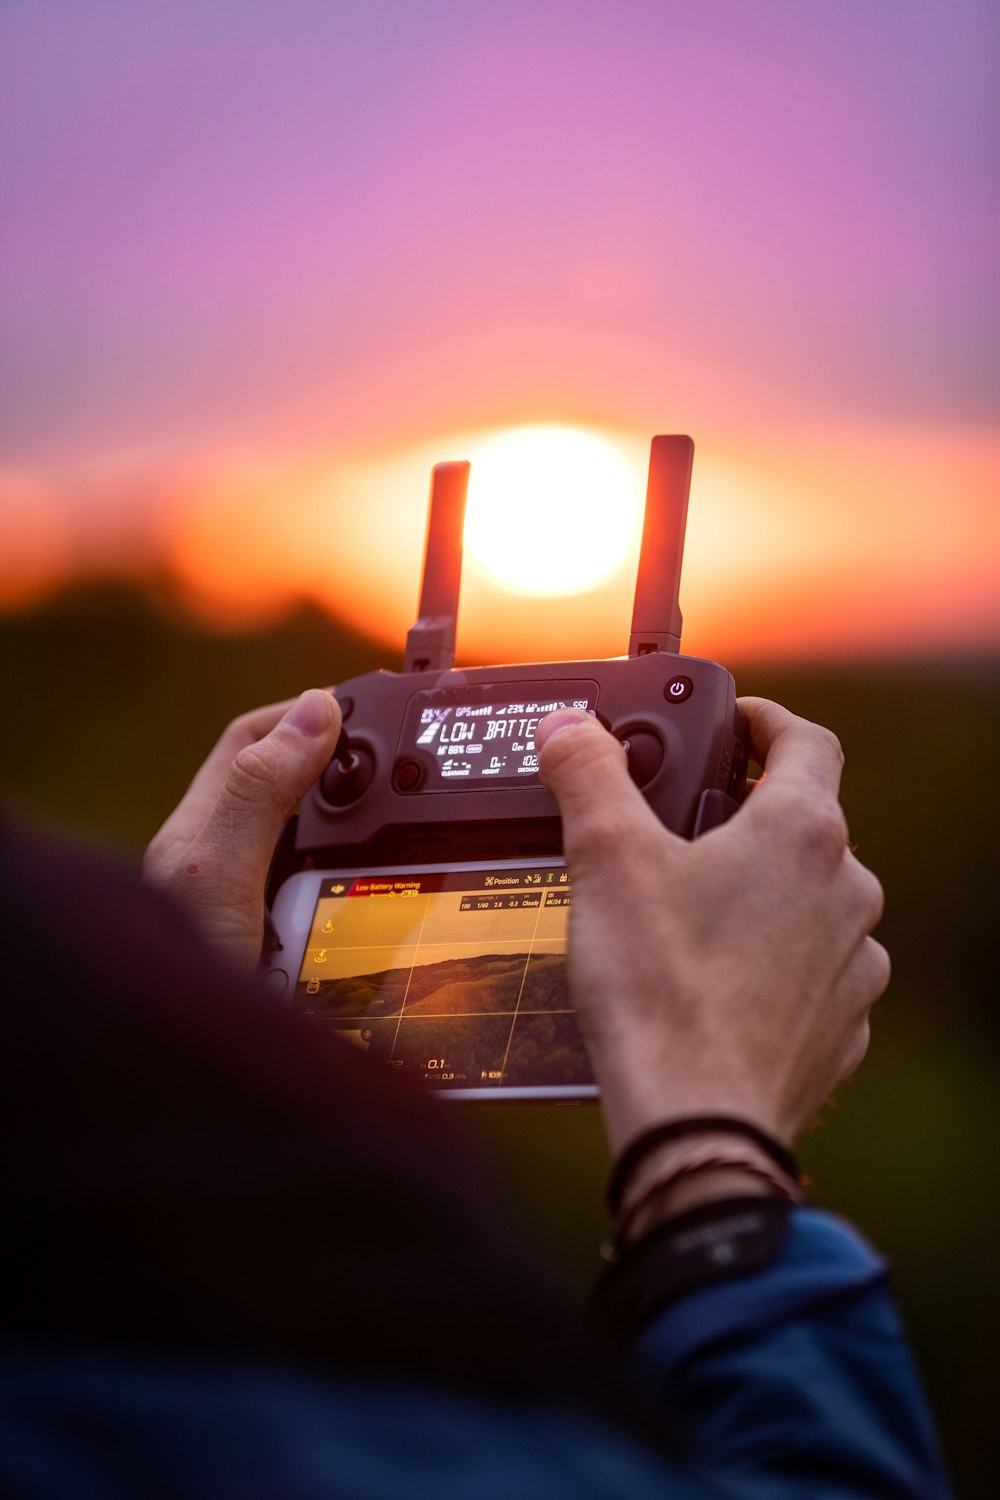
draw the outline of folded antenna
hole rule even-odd
[[[438,463],[433,469],[422,582],[418,617],[407,636],[404,671],[410,673],[445,670],[454,666],[457,614],[462,562],[464,517],[470,469],[469,462]]]

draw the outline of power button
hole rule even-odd
[[[681,675],[671,679],[664,688],[664,696],[667,701],[680,702],[688,698],[693,690],[693,683],[689,677]]]

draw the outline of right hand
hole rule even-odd
[[[753,754],[767,774],[729,822],[689,843],[663,827],[629,778],[622,748],[593,718],[570,710],[549,715],[537,729],[542,777],[559,804],[573,893],[568,958],[571,990],[598,1083],[612,1155],[650,1126],[677,1115],[740,1114],[789,1143],[808,1124],[838,1084],[856,1070],[868,1046],[868,1012],[889,983],[889,956],[870,935],[883,914],[880,882],[852,855],[838,795],[843,756],[834,735],[763,699],[742,699],[740,705],[749,722]]]

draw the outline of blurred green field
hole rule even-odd
[[[1000,969],[995,956],[1000,818],[1000,658],[981,660],[785,668],[760,664],[739,671],[740,690],[772,696],[836,729],[848,755],[843,798],[860,855],[882,878],[889,903],[881,934],[894,959],[893,986],[875,1014],[870,1060],[803,1145],[817,1200],[853,1218],[895,1262],[899,1297],[940,1422],[960,1493],[973,1498],[995,1494],[998,1440],[992,1400],[1000,1326],[995,1267],[1000,1259],[1000,1217],[995,1202],[1000,1117],[996,1007]],[[369,643],[337,631],[323,615],[306,610],[267,632],[240,636],[206,635],[127,589],[110,587],[73,592],[36,613],[0,619],[0,663],[5,729],[0,739],[0,784],[7,809],[135,859],[226,722],[243,709],[392,662]],[[515,1209],[531,1220],[581,1294],[596,1269],[596,1246],[604,1230],[599,1192],[605,1161],[596,1111],[492,1106],[464,1112],[489,1149]]]

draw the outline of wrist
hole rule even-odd
[[[744,1196],[721,1199],[690,1208],[655,1226],[606,1266],[597,1284],[590,1311],[592,1325],[599,1339],[619,1355],[627,1350],[634,1338],[664,1307],[694,1291],[734,1277],[745,1276],[764,1270],[782,1250],[793,1205],[780,1196]]]
[[[689,1209],[732,1197],[776,1196],[799,1205],[803,1200],[801,1173],[795,1157],[786,1146],[751,1121],[732,1115],[671,1117],[632,1139],[614,1162],[605,1194],[612,1221],[607,1258],[614,1259],[652,1228]]]
[[[686,1172],[644,1193],[641,1187],[629,1197],[638,1204],[631,1214],[625,1206],[623,1216],[628,1215],[626,1226],[615,1238],[616,1248],[620,1251],[633,1244],[655,1227],[691,1210],[735,1198],[763,1197],[775,1195],[775,1188],[763,1175],[738,1164],[720,1162]]]
[[[647,1057],[622,1060],[620,1065],[610,1065],[606,1059],[595,1060],[595,1073],[600,1089],[601,1106],[610,1154],[616,1159],[628,1145],[667,1118],[714,1116],[735,1116],[750,1122],[789,1149],[797,1133],[774,1104],[743,1086],[719,1081],[718,1076],[701,1077],[696,1067],[681,1071],[659,1067]]]

